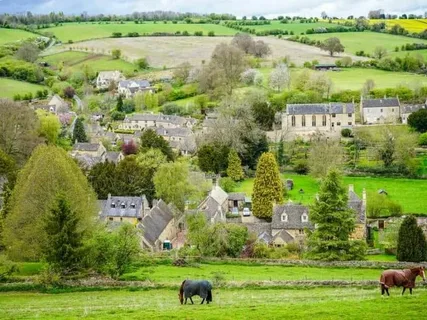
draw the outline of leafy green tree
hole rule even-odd
[[[78,142],[87,142],[88,140],[85,130],[83,122],[83,119],[79,117],[79,118],[76,119],[73,132],[73,143],[77,141]]]
[[[286,163],[286,158],[284,148],[284,142],[282,138],[280,140],[277,148],[277,152],[276,157],[279,168],[285,165]]]
[[[144,57],[142,58],[137,59],[135,63],[139,69],[144,70],[149,68],[149,64],[147,58]]]
[[[228,146],[217,144],[206,144],[201,147],[198,151],[198,163],[201,170],[205,172],[212,172],[218,174],[225,171],[227,169],[228,161],[227,161],[230,150]]]
[[[116,166],[113,162],[105,161],[107,162],[95,164],[90,170],[87,178],[98,197],[98,199],[107,199],[109,194],[118,195],[117,184],[116,182],[119,177],[116,174]]]
[[[113,49],[111,53],[114,60],[115,59],[120,59],[121,55],[121,50],[119,49]]]
[[[136,259],[141,250],[140,247],[140,242],[138,234],[138,230],[131,224],[126,223],[121,226],[119,230],[115,236],[114,260],[113,267],[110,272],[110,275],[117,278],[125,273],[125,272],[131,265]]]
[[[331,142],[326,139],[320,139],[317,141],[313,141],[309,152],[308,161],[309,171],[312,176],[316,178],[324,178],[327,174],[329,170],[335,168],[337,169],[341,167],[343,162],[343,152],[342,148],[339,143]]]
[[[43,249],[44,256],[49,265],[63,275],[76,272],[81,267],[83,239],[83,233],[78,229],[79,225],[79,215],[71,209],[69,202],[64,195],[58,195],[54,202],[53,206],[45,218],[45,231],[47,235],[47,240],[46,245]]]
[[[417,262],[426,261],[427,247],[425,236],[422,229],[417,225],[417,220],[414,216],[408,215],[403,221],[400,227],[398,236],[397,245],[397,259],[400,261]]]
[[[30,42],[24,42],[19,48],[16,53],[16,57],[21,60],[24,60],[32,63],[36,61],[40,52],[39,48],[34,44]]]
[[[239,181],[243,179],[244,175],[244,173],[241,165],[241,161],[237,153],[234,149],[231,149],[228,155],[228,160],[227,175],[235,181]]]
[[[47,246],[48,236],[45,230],[45,219],[58,193],[64,194],[70,205],[71,210],[78,215],[78,229],[86,235],[90,234],[92,225],[99,210],[95,195],[87,180],[74,160],[62,149],[52,146],[41,145],[35,149],[31,157],[19,174],[9,202],[10,209],[6,217],[4,227],[4,240],[11,258],[16,259],[39,260],[42,256],[42,250]]]
[[[427,132],[427,109],[421,109],[409,115],[408,120],[408,125],[417,131],[421,133]]]
[[[344,47],[341,43],[338,37],[332,37],[327,39],[321,44],[320,48],[325,51],[328,51],[331,57],[335,54],[333,53],[339,53],[344,52]]]
[[[51,113],[49,113],[43,110],[39,109],[37,113],[40,123],[39,130],[39,135],[45,138],[46,142],[50,144],[57,144],[61,128],[60,122],[57,116]]]
[[[168,142],[162,137],[157,134],[154,130],[150,129],[146,130],[145,129],[142,135],[141,134],[140,143],[140,148],[142,152],[145,152],[152,148],[154,149],[158,149],[166,156],[168,161],[173,161],[174,159],[174,154]]]
[[[273,206],[275,203],[280,204],[283,200],[283,188],[277,164],[274,155],[269,152],[265,152],[260,158],[257,166],[252,199],[253,200],[252,207],[254,216],[260,218],[271,219],[273,214]]]
[[[121,112],[123,112],[123,99],[121,95],[119,95],[117,99],[116,110],[116,111]]]
[[[332,169],[322,181],[319,193],[314,203],[310,208],[310,221],[317,226],[309,238],[308,245],[309,249],[308,256],[313,259],[324,260],[359,260],[364,258],[365,248],[365,244],[361,241],[353,241],[349,239],[355,228],[355,212],[347,206],[348,197],[346,188],[342,185],[340,174],[336,171]]]

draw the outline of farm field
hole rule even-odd
[[[401,296],[397,290],[391,290],[391,297],[385,298],[380,296],[378,288],[365,289],[353,288],[315,288],[311,289],[273,289],[269,290],[245,289],[213,289],[213,303],[209,305],[200,305],[198,296],[194,298],[195,305],[180,305],[177,296],[177,290],[164,289],[143,291],[132,291],[128,290],[84,292],[55,294],[44,294],[28,292],[20,292],[0,293],[0,319],[73,319],[83,317],[89,319],[272,319],[290,318],[295,319],[379,319],[418,319],[425,311],[425,305],[427,301],[427,291],[423,289],[416,289],[413,296]]]
[[[90,66],[93,71],[97,72],[101,71],[118,70],[122,72],[132,73],[136,68],[134,64],[125,61],[121,59],[114,59],[110,56],[99,54],[82,52],[72,51],[66,51],[64,52],[42,57],[39,61],[44,61],[49,63],[53,68],[57,68],[60,63],[63,62],[65,67],[70,69],[73,71],[81,70],[84,65]]]
[[[385,189],[388,193],[388,197],[402,205],[404,213],[427,213],[427,201],[422,199],[427,199],[427,180],[407,179],[380,178],[366,177],[350,177],[346,176],[342,179],[345,185],[353,184],[357,194],[361,196],[363,188],[366,188],[368,195],[367,201],[369,202],[369,192],[376,192],[380,189]],[[289,192],[290,200],[307,204],[312,202],[318,190],[319,186],[318,182],[313,178],[309,176],[286,173],[282,175],[284,179],[293,179],[294,183],[294,189]],[[253,179],[247,179],[240,183],[235,192],[244,192],[248,195],[252,195],[253,183]],[[304,190],[304,195],[299,193],[300,188]]]
[[[150,22],[146,22],[142,24],[136,24],[133,22],[127,22],[122,24],[118,23],[101,24],[95,23],[65,23],[61,26],[52,27],[42,30],[46,32],[51,32],[60,40],[64,42],[71,40],[75,42],[86,40],[111,37],[113,32],[121,32],[123,36],[131,32],[137,32],[141,35],[157,32],[173,33],[187,31],[192,35],[197,31],[202,31],[204,36],[207,36],[209,31],[214,31],[215,35],[228,36],[235,35],[236,31],[222,25],[210,24],[191,24],[181,23],[173,24],[170,21],[166,24],[160,22],[156,23]]]
[[[346,32],[344,33],[317,34],[307,35],[310,39],[323,41],[327,38],[336,37],[340,39],[345,48],[345,52],[354,54],[358,51],[362,50],[366,53],[372,54],[376,46],[381,46],[385,48],[390,52],[394,51],[396,46],[400,47],[405,44],[410,43],[427,43],[427,40],[417,39],[401,36],[371,32]]]
[[[427,58],[427,50],[415,50],[413,51],[407,51],[391,52],[387,53],[392,57],[399,56],[399,57],[403,57],[407,55],[416,56],[418,55],[423,57],[426,62]]]
[[[300,35],[301,33],[305,33],[308,29],[324,27],[324,28],[331,27],[331,24],[327,22],[305,23],[293,22],[285,24],[273,20],[269,25],[244,26],[241,27],[246,28],[254,29],[258,32],[260,31],[277,30],[277,29],[290,32],[293,31],[295,35]]]
[[[47,87],[40,85],[15,80],[6,78],[0,78],[0,97],[3,98],[13,98],[14,95],[19,94],[25,94],[30,92],[34,95],[36,91],[46,89]]]
[[[204,61],[208,61],[216,45],[223,42],[231,42],[231,37],[141,37],[137,38],[125,38],[113,39],[113,38],[93,40],[78,44],[64,45],[56,48],[52,48],[51,52],[59,49],[66,50],[83,46],[95,52],[106,52],[116,48],[120,48],[123,55],[132,60],[142,57],[147,57],[151,66],[161,68],[165,66],[168,68],[175,67],[184,62],[189,62],[194,65],[198,66]],[[315,47],[271,37],[254,37],[254,40],[263,40],[271,46],[272,54],[267,58],[271,60],[291,56],[291,61],[298,65],[302,65],[306,61],[311,61],[315,59],[322,63],[330,63],[335,61],[336,57],[331,57],[325,52]],[[363,58],[352,56],[354,60],[363,60]]]
[[[386,23],[387,28],[391,28],[395,25],[397,24],[399,25],[411,33],[418,33],[423,31],[427,29],[427,19],[370,19],[368,24],[382,23],[382,22]],[[331,21],[335,23],[340,23],[342,24],[348,21],[354,22],[354,20],[340,19],[336,20]]]
[[[38,35],[22,30],[14,29],[10,29],[0,28],[0,45],[11,42],[14,42],[31,38],[37,37]]]

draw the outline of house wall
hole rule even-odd
[[[369,124],[374,124],[393,123],[397,123],[400,116],[400,109],[398,105],[393,107],[384,107],[364,108],[362,109],[363,115],[363,122]]]
[[[355,228],[353,232],[350,237],[350,239],[355,240],[363,240],[365,239],[366,231],[366,226],[363,224],[356,224]]]
[[[408,118],[411,113],[402,113],[401,118],[403,124],[407,124]]]
[[[169,240],[172,241],[176,236],[178,231],[176,226],[175,223],[174,219],[172,219],[160,235],[158,239],[162,244],[165,240]]]
[[[181,126],[179,126],[169,122],[164,121],[150,120],[133,120],[126,122],[121,122],[123,123],[119,124],[119,129],[141,130],[145,128],[152,127],[153,127],[176,128]]]
[[[133,224],[136,224],[138,222],[137,218],[129,217],[108,217],[107,219],[108,221],[117,222],[125,222]]]
[[[305,229],[300,229],[302,230],[303,230],[301,234],[299,229],[285,229],[296,241],[304,241],[306,237],[304,230]],[[287,244],[280,238],[276,238],[278,239],[273,240],[273,244],[276,245]],[[284,229],[273,229],[272,230],[272,236],[273,238]]]

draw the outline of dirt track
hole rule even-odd
[[[80,47],[93,48],[96,53],[105,52],[118,48],[122,50],[122,54],[131,60],[134,60],[141,57],[147,57],[150,64],[155,67],[174,67],[183,62],[189,62],[194,65],[199,65],[203,60],[208,61],[214,48],[218,43],[231,41],[232,37],[140,37],[138,38],[127,38],[113,39],[111,38],[88,41],[64,46],[67,48],[78,48]],[[268,43],[272,50],[272,54],[268,59],[276,59],[281,57],[290,56],[292,62],[298,65],[302,65],[305,61],[311,61],[315,59],[322,63],[329,63],[335,61],[337,57],[330,58],[327,53],[315,47],[271,37],[260,37],[254,39],[261,39]],[[352,56],[353,60],[360,58]]]

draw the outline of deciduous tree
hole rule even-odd
[[[270,87],[275,90],[277,91],[281,91],[285,88],[289,89],[290,85],[291,75],[290,77],[290,72],[286,64],[278,64],[275,69],[271,72],[269,80]]]
[[[344,52],[344,47],[341,43],[339,39],[340,38],[334,37],[326,39],[321,45],[320,48],[325,51],[328,51],[330,55],[331,56],[332,56],[336,53],[339,53]]]
[[[271,152],[266,152],[261,155],[258,162],[254,184],[253,194],[252,198],[253,202],[252,209],[255,216],[259,218],[271,219],[273,214],[273,206],[275,203],[280,204],[283,200],[283,188],[277,164],[274,156]]]
[[[157,134],[154,130],[150,129],[146,130],[145,130],[141,136],[140,141],[140,147],[142,152],[145,152],[151,148],[158,149],[166,156],[168,161],[173,161],[174,159],[174,154],[170,146],[166,140],[162,137]]]
[[[40,52],[39,48],[34,44],[30,42],[24,42],[19,48],[16,53],[16,57],[19,59],[27,61],[32,63],[36,61]]]
[[[51,113],[49,113],[41,109],[38,109],[37,113],[40,123],[39,129],[39,133],[41,137],[45,138],[46,142],[50,144],[56,144],[61,130],[61,124],[57,116]]]

